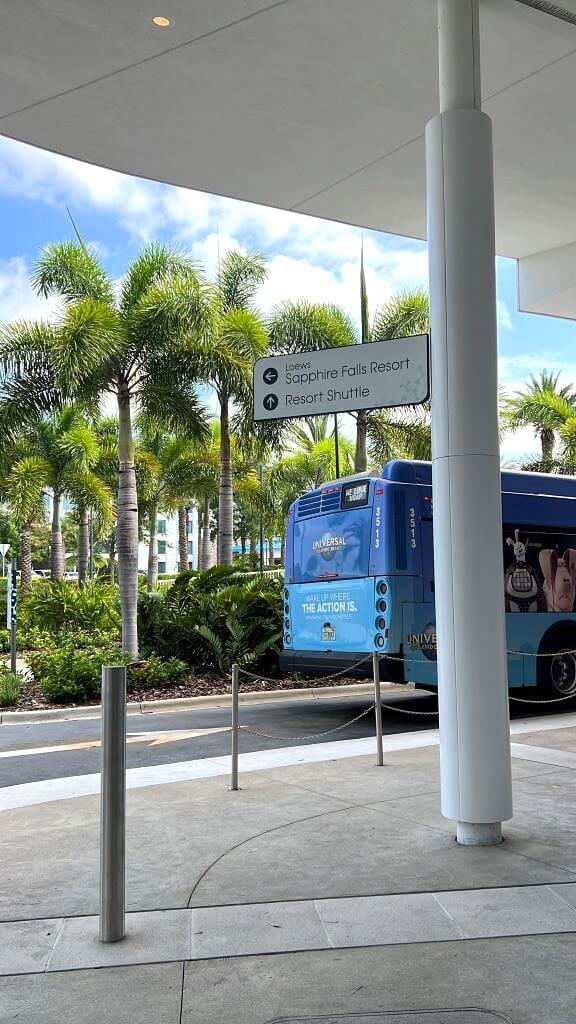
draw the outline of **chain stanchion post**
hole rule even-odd
[[[239,787],[238,782],[238,765],[239,743],[239,669],[237,664],[232,664],[232,718],[231,741],[231,780],[230,791],[238,791]]]
[[[377,652],[373,652],[373,671],[374,693],[375,711],[376,733],[377,755],[377,766],[384,766],[383,752],[382,719],[380,681],[380,673],[379,656]]]
[[[101,814],[100,837],[100,903],[99,936],[101,942],[108,943],[120,941],[125,937],[125,834],[126,772],[126,690],[127,668],[123,666],[102,666],[102,729],[101,752]]]

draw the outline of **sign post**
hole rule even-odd
[[[16,559],[14,556],[12,560],[10,574],[8,579],[7,600],[7,625],[10,630],[10,672],[16,673],[16,657],[17,653],[16,644],[17,610],[17,572]]]
[[[394,340],[333,348],[298,354],[265,357],[256,361],[254,368],[254,421],[297,418],[388,407],[419,404],[429,399],[429,347],[427,334]]]

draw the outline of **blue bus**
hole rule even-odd
[[[379,652],[382,677],[395,682],[411,682],[433,690],[437,685],[433,542],[433,501],[431,463],[395,459],[382,470],[333,481],[300,496],[290,507],[287,529],[282,666],[285,670],[327,673],[355,665],[363,659],[368,674],[372,652]],[[576,693],[576,658],[556,652],[576,651],[576,478],[524,472],[502,472],[503,546],[503,585],[506,613],[509,687],[537,687],[542,695],[567,696]]]

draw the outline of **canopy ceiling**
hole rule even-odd
[[[437,111],[436,0],[106,0],[21,0],[4,5],[0,43],[0,134],[127,173],[413,237],[425,237],[424,125]],[[526,307],[576,317],[576,135],[573,124],[576,89],[576,26],[514,0],[481,0],[483,107],[493,117],[498,253],[520,259],[521,303]],[[170,18],[170,28],[160,30],[151,23],[156,14]],[[567,15],[576,14],[576,0],[562,0]]]

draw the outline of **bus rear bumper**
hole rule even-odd
[[[282,650],[279,656],[279,665],[281,670],[288,673],[293,672],[321,676],[327,676],[350,669],[350,675],[357,678],[372,677],[372,654],[364,652],[314,651]],[[380,673],[382,681],[404,682],[402,659],[391,660],[381,655],[380,660]]]

